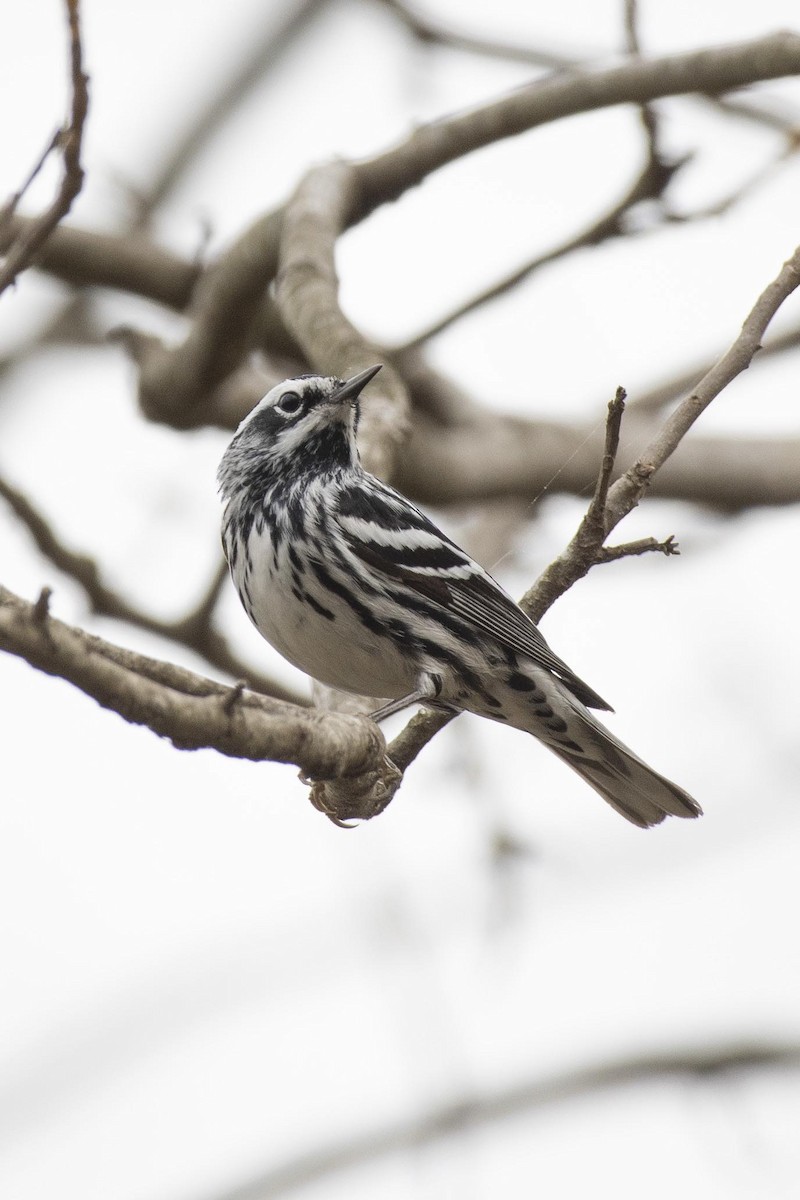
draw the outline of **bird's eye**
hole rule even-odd
[[[302,402],[299,394],[292,391],[288,391],[281,396],[276,406],[279,411],[284,414],[289,415],[295,414],[300,408]]]

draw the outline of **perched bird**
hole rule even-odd
[[[539,630],[498,583],[403,496],[362,468],[356,444],[361,392],[381,368],[376,365],[348,380],[306,374],[274,386],[243,421],[222,458],[217,477],[224,502],[223,543],[231,574],[245,610],[261,635],[292,663],[328,686],[360,694],[386,697],[391,701],[375,714],[377,720],[414,702],[454,711],[466,710],[529,732],[567,763],[617,811],[640,828],[657,824],[667,815],[697,817],[701,807],[682,789],[651,769],[596,720],[589,710],[611,707],[551,651]]]

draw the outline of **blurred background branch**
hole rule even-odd
[[[554,1105],[565,1104],[593,1094],[666,1080],[697,1081],[723,1086],[733,1083],[738,1076],[760,1071],[796,1071],[800,1065],[800,1045],[739,1044],[619,1060],[547,1080],[524,1082],[491,1096],[466,1097],[437,1109],[417,1120],[368,1133],[336,1146],[324,1147],[267,1170],[227,1190],[208,1194],[208,1200],[279,1200],[315,1183],[394,1154],[421,1149],[457,1135]]]

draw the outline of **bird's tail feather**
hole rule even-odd
[[[660,823],[668,815],[684,818],[694,818],[703,814],[700,805],[684,790],[652,769],[611,733],[584,708],[575,706],[573,714],[579,721],[569,721],[569,742],[565,745],[548,740],[549,747],[570,766],[621,815],[637,826],[647,828]]]

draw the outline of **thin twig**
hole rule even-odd
[[[762,293],[744,322],[741,332],[729,349],[703,378],[696,388],[667,419],[660,430],[633,464],[609,490],[605,505],[605,536],[639,503],[658,471],[670,457],[699,416],[733,379],[748,367],[760,347],[762,337],[770,321],[785,300],[800,285],[800,246]],[[556,599],[591,569],[596,559],[582,541],[580,528],[566,550],[551,563],[521,601],[522,606],[537,622]]]
[[[660,383],[650,386],[634,395],[630,400],[628,406],[629,412],[656,414],[671,403],[679,399],[698,383],[713,367],[714,361],[705,360]],[[775,356],[800,348],[800,323],[782,333],[774,335],[762,345],[756,363],[760,363],[769,357]]]
[[[661,553],[667,557],[680,555],[680,547],[672,534],[662,542],[652,537],[644,538],[610,547],[602,546],[596,551],[596,560],[597,564],[613,562],[626,557],[639,556],[647,553],[656,552]]]
[[[72,95],[70,120],[57,141],[62,151],[64,169],[57,195],[48,209],[26,228],[25,233],[12,245],[0,270],[0,295],[29,264],[39,248],[44,244],[52,231],[69,211],[83,184],[84,173],[81,161],[82,138],[88,109],[88,77],[83,70],[81,37],[79,15],[79,0],[66,0],[66,4],[70,35],[70,51]]]
[[[608,499],[611,477],[615,466],[625,405],[625,389],[618,387],[614,398],[609,402],[606,421],[604,450],[594,492],[586,512],[565,551],[554,560],[536,583],[520,601],[520,606],[537,623],[551,604],[602,559],[602,547],[608,532]],[[550,580],[549,591],[542,582],[546,576]]]
[[[317,16],[328,6],[330,0],[294,0],[275,16],[273,5],[264,6],[260,11],[268,20],[248,38],[245,56],[236,65],[230,76],[224,78],[219,86],[204,91],[192,112],[190,124],[180,132],[159,167],[156,176],[139,200],[136,224],[139,228],[174,191],[203,148],[253,89],[264,81],[268,74],[284,61],[287,53],[308,30]]]
[[[507,61],[557,70],[562,70],[576,66],[581,60],[542,48],[524,46],[517,41],[507,41],[471,34],[463,30],[457,30],[420,13],[402,0],[380,0],[381,4],[396,16],[414,38],[423,44],[437,44],[483,57],[498,58]]]
[[[636,58],[641,58],[641,47],[639,33],[639,12],[637,0],[624,0],[624,21],[625,43],[628,54]],[[653,105],[644,102],[639,109],[641,123],[644,131],[648,149],[648,155],[651,161],[658,161],[661,157],[659,142],[659,128],[656,110]]]
[[[0,210],[0,239],[5,234],[8,224],[15,213],[20,202],[42,169],[49,156],[55,148],[59,146],[63,136],[63,130],[59,127],[53,134],[28,175],[18,190],[14,193]]]
[[[682,163],[667,164],[663,161],[649,158],[636,179],[620,200],[605,214],[584,230],[548,251],[532,258],[488,287],[479,291],[437,319],[394,351],[397,355],[413,351],[479,308],[502,296],[529,279],[543,268],[563,259],[580,250],[598,247],[613,239],[631,235],[631,230],[626,227],[625,217],[636,205],[649,200],[659,200]],[[648,226],[648,233],[658,226]]]
[[[41,591],[33,607],[32,614],[33,619],[37,624],[41,625],[45,624],[49,615],[49,608],[52,595],[52,589],[46,586],[41,588]]]
[[[316,15],[326,6],[329,0],[297,0],[276,21],[270,18],[266,27],[251,39],[252,48],[244,60],[236,64],[230,77],[225,79],[217,91],[211,91],[193,113],[188,127],[178,134],[146,190],[137,194],[133,226],[115,238],[109,235],[105,250],[112,258],[116,254],[127,260],[132,278],[130,289],[150,296],[144,281],[153,267],[152,251],[158,252],[140,231],[150,222],[153,213],[175,189],[204,146],[254,86],[263,81],[271,69],[282,61],[288,49],[307,29]],[[204,264],[197,260],[188,265],[175,258],[159,277],[161,294],[150,297],[175,307],[186,307],[197,277],[203,274]],[[64,324],[74,325],[75,311],[82,301],[73,294],[15,357],[17,361],[41,346],[61,340]],[[64,277],[72,284],[100,281],[83,276],[98,268],[102,272],[106,259],[104,253],[99,262],[86,263],[86,254],[95,248],[85,244],[77,249],[72,269]],[[36,266],[59,273],[58,268],[50,266],[48,253],[52,237],[37,256]],[[187,287],[183,288],[187,270],[189,275]],[[120,287],[118,279],[110,283]],[[0,221],[0,244],[3,231]],[[110,262],[111,275],[115,264]]]
[[[595,490],[585,518],[586,526],[591,528],[593,535],[596,528],[604,536],[605,515],[606,503],[611,477],[615,464],[620,441],[621,424],[625,409],[626,391],[621,385],[616,391],[615,397],[609,402],[605,430],[605,445]]]
[[[633,465],[609,492],[607,507],[607,533],[638,503],[654,475],[673,453],[694,423],[716,397],[740,374],[749,367],[760,348],[767,327],[781,306],[800,284],[800,245],[784,264],[776,277],[763,291],[745,320],[740,333],[729,349],[707,373],[692,392],[667,419],[659,432]]]

